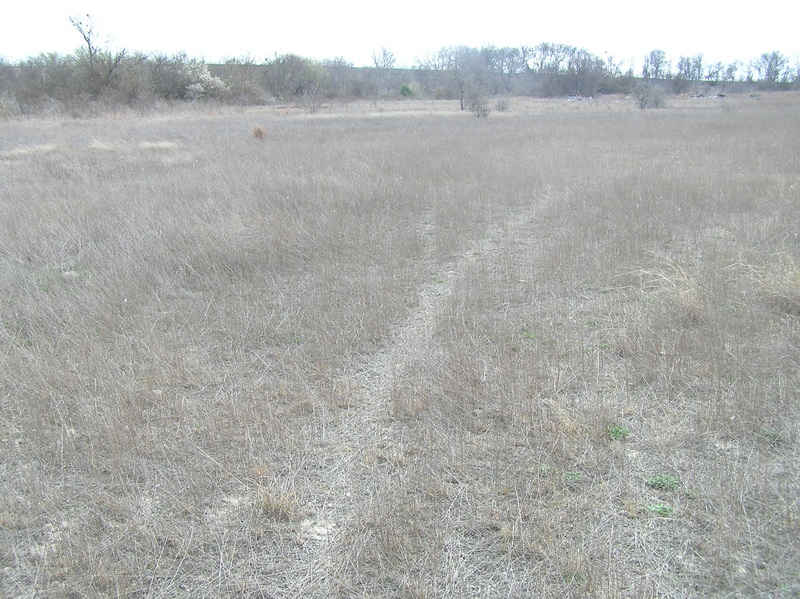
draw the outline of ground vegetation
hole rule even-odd
[[[452,101],[351,102],[314,116],[301,107],[216,107],[199,102],[146,115],[128,112],[98,119],[34,118],[1,123],[0,149],[0,594],[6,597],[718,597],[796,597],[800,578],[800,263],[798,94],[789,92],[715,98],[672,98],[662,110],[643,110],[623,95],[589,101],[513,98],[488,119],[475,119]]]

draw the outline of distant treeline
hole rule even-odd
[[[489,97],[507,95],[592,97],[600,94],[633,93],[645,86],[658,87],[661,93],[704,93],[738,89],[793,89],[800,86],[800,64],[792,65],[781,52],[766,53],[748,63],[706,63],[702,54],[670,60],[661,49],[645,55],[641,71],[636,72],[611,58],[603,58],[570,45],[543,43],[536,46],[504,47],[446,47],[418,61],[414,68],[398,68],[393,53],[387,48],[375,53],[371,67],[356,67],[342,59],[317,61],[293,54],[281,54],[260,62],[250,57],[230,59],[221,64],[209,64],[181,53],[172,55],[133,53],[123,50],[111,50],[98,45],[91,23],[72,21],[85,43],[72,54],[47,53],[13,63],[0,59],[0,118],[50,113],[80,116],[125,106],[148,110],[162,102],[185,102],[208,101],[246,105],[294,102],[316,111],[323,101],[365,98],[417,97],[458,100],[464,110]]]

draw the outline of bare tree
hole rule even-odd
[[[373,73],[373,81],[375,98],[384,93],[388,90],[395,75],[396,59],[393,52],[384,47],[379,52],[373,52],[372,57],[374,68]]]
[[[301,92],[304,105],[312,114],[317,112],[322,104],[323,94],[330,84],[331,79],[328,71],[320,62],[310,59],[306,59],[305,67],[302,74],[303,83]]]
[[[682,79],[689,80],[691,79],[691,61],[689,57],[684,56],[680,56],[678,60],[677,67],[677,77]]]
[[[301,99],[313,113],[318,109],[321,92],[330,84],[330,76],[325,68],[319,62],[293,54],[276,55],[273,60],[267,63],[267,84],[270,91],[274,96],[282,100]]]
[[[741,67],[741,63],[739,61],[735,61],[725,66],[722,77],[723,81],[727,82],[731,82],[736,81],[738,73]]]
[[[487,84],[488,74],[488,68],[481,54],[477,49],[464,46],[450,48],[447,69],[452,73],[458,89],[461,110],[465,110],[470,107],[471,99],[479,96],[488,95],[489,89]]]
[[[718,62],[708,66],[706,71],[705,78],[709,81],[715,83],[719,82],[721,80],[724,70],[724,66],[722,62]]]
[[[451,48],[443,47],[435,53],[430,53],[421,58],[418,58],[414,68],[420,70],[440,71],[447,70],[452,59],[452,52]]]
[[[84,46],[76,52],[76,58],[79,69],[85,73],[84,88],[89,94],[96,97],[107,91],[114,81],[118,79],[127,62],[128,54],[127,49],[122,49],[115,52],[105,49],[99,44],[98,35],[91,17],[88,13],[84,18],[80,17],[70,17],[69,21],[83,39]],[[144,61],[145,55],[138,55],[133,62],[139,62]]]
[[[606,64],[603,59],[585,50],[581,49],[575,51],[569,58],[566,70],[565,84],[570,93],[585,97],[595,96],[606,78]]]
[[[703,69],[704,57],[702,53],[694,55],[691,59],[691,79],[695,81],[701,81],[703,78]]]
[[[89,14],[85,14],[85,18],[77,17],[69,17],[70,22],[83,39],[86,47],[86,55],[89,62],[90,66],[94,65],[96,57],[99,52],[97,44],[97,36],[94,28],[94,24]]]
[[[658,49],[652,51],[645,58],[642,73],[643,79],[664,79],[668,76],[670,65],[663,50]]]
[[[303,71],[306,65],[305,59],[298,55],[289,53],[280,55],[276,53],[273,59],[266,62],[266,77],[267,87],[274,97],[284,100],[301,95],[303,88]]]
[[[762,54],[758,59],[754,61],[753,66],[758,74],[761,81],[773,85],[777,83],[788,79],[788,73],[786,69],[788,64],[786,57],[780,51],[772,51],[774,52]]]
[[[563,77],[566,72],[570,57],[574,55],[577,49],[571,46],[563,44],[541,43],[534,48],[529,65],[529,73],[536,78],[541,93],[546,96],[553,96],[563,91],[562,89]]]
[[[393,52],[383,46],[379,52],[373,52],[372,57],[373,63],[376,69],[383,69],[390,70],[396,68],[396,58]]]
[[[493,46],[488,46],[481,49],[481,53],[488,68],[492,72],[499,74],[501,80],[506,93],[510,93],[511,89],[511,82],[514,75],[523,72],[526,66],[526,55],[521,48],[509,47],[505,47],[497,48]]]
[[[224,64],[217,72],[228,86],[231,96],[241,103],[250,104],[262,102],[264,98],[264,90],[261,84],[261,76],[259,66],[254,58],[250,56],[227,59]]]
[[[18,63],[16,69],[16,82],[14,93],[17,99],[25,106],[33,107],[39,104],[46,98],[54,100],[65,100],[71,92],[75,63],[73,56],[49,53],[26,59]]]
[[[360,76],[354,69],[353,63],[348,61],[342,57],[335,57],[335,58],[323,60],[321,64],[328,74],[330,81],[329,92],[336,96],[346,98],[350,95],[358,95]]]
[[[184,97],[186,89],[189,83],[184,66],[190,61],[185,51],[170,56],[160,53],[152,55],[147,62],[154,91],[159,97],[170,100]]]

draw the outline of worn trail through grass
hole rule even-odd
[[[341,547],[341,539],[356,521],[359,507],[368,502],[373,493],[370,463],[399,450],[401,442],[392,402],[393,390],[409,365],[435,353],[437,324],[453,299],[454,290],[479,259],[491,263],[505,241],[519,237],[521,228],[526,227],[526,237],[530,235],[530,225],[534,221],[536,204],[527,209],[510,213],[509,217],[487,229],[479,239],[472,241],[464,251],[434,269],[432,277],[418,289],[418,305],[390,334],[387,347],[359,362],[341,376],[342,386],[349,391],[353,399],[334,424],[321,431],[316,427],[307,431],[308,438],[316,445],[322,467],[313,476],[319,480],[318,493],[307,501],[313,513],[301,522],[299,537],[307,551],[297,566],[303,570],[289,579],[306,595],[331,596],[341,584],[337,579],[335,566]],[[427,243],[425,261],[431,264],[437,264],[431,226],[424,224],[422,234]]]

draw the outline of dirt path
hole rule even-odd
[[[530,223],[533,217],[530,209],[512,214],[504,221],[493,226],[459,255],[445,263],[433,277],[418,289],[418,306],[407,318],[396,326],[385,349],[371,356],[345,376],[343,384],[359,396],[357,402],[343,414],[335,426],[327,428],[317,441],[320,451],[324,453],[322,471],[314,477],[321,481],[318,495],[308,501],[314,514],[301,521],[299,533],[300,541],[305,550],[295,572],[286,579],[291,581],[292,591],[307,596],[337,596],[336,572],[332,571],[341,546],[340,537],[355,521],[359,503],[368,499],[370,479],[364,472],[364,464],[375,456],[378,451],[386,452],[396,445],[397,422],[392,413],[392,391],[409,364],[435,349],[434,335],[440,318],[451,302],[455,288],[479,259],[492,261],[492,254],[499,252],[506,238],[518,238],[521,228]],[[432,242],[427,249],[429,263],[434,264],[434,248]],[[424,231],[426,240],[432,238],[432,231]]]

